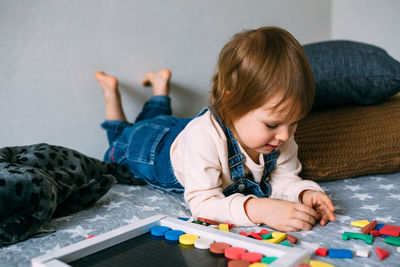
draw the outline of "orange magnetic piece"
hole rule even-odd
[[[324,248],[320,247],[315,251],[315,254],[321,256],[326,257],[328,254],[328,250],[329,252],[328,248]]]
[[[286,239],[288,239],[291,243],[295,244],[297,242],[297,238],[288,234],[286,234]]]
[[[209,219],[200,217],[197,218],[198,221],[206,223],[215,225],[219,225],[220,223],[214,220]]]
[[[210,249],[209,247],[210,252],[214,253],[215,254],[224,254],[225,249],[229,247],[230,247],[230,245],[224,242],[215,242],[211,244],[210,245]]]
[[[385,234],[387,235],[399,237],[400,235],[400,226],[387,225],[387,224],[384,226],[379,230],[380,234]]]
[[[375,227],[377,223],[377,220],[375,220],[373,221],[367,225],[363,227],[362,226],[361,232],[364,234],[369,234],[371,230],[373,230]]]
[[[375,248],[376,253],[380,259],[380,260],[384,260],[385,258],[389,256],[390,253],[388,251],[378,247]]]

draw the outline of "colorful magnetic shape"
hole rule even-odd
[[[390,237],[385,238],[385,243],[392,244],[390,245],[400,246],[400,237],[388,236]]]
[[[399,237],[400,235],[400,226],[387,225],[386,223],[386,225],[382,227],[379,231],[382,235],[387,235]]]
[[[272,233],[268,233],[270,234],[266,234],[260,235],[262,238],[264,240],[272,238]]]
[[[367,220],[358,220],[360,221],[355,221],[351,222],[351,226],[359,227],[361,228],[369,224],[370,222]]]
[[[325,262],[314,260],[310,260],[309,265],[309,266],[314,267],[335,267],[335,266]]]
[[[359,249],[357,250],[356,251],[356,255],[360,257],[366,257],[366,258],[370,256],[371,252],[369,249]]]
[[[373,230],[377,224],[377,220],[375,220],[373,221],[367,225],[363,227],[362,226],[361,232],[364,234],[369,234],[371,230]]]
[[[286,238],[286,233],[278,232],[272,232],[272,239],[263,240],[264,242],[275,243],[279,243]]]
[[[229,232],[229,225],[224,223],[220,223],[222,224],[219,224],[219,230]]]
[[[254,238],[258,240],[263,240],[263,238],[259,235],[256,233],[252,231],[249,233],[249,236]]]
[[[347,249],[329,249],[328,254],[330,258],[352,258],[352,251]]]
[[[324,248],[320,247],[315,251],[315,254],[321,256],[326,257],[328,254],[328,248]]]
[[[375,247],[376,254],[377,254],[380,259],[380,260],[384,260],[385,258],[389,256],[390,253],[388,251],[378,247]]]
[[[374,236],[370,235],[362,234],[362,233],[344,232],[342,236],[343,241],[344,240],[355,239],[360,239],[364,240],[367,244],[372,244],[373,242]]]
[[[297,242],[297,238],[291,235],[287,234],[286,235],[286,239],[288,239],[291,243],[295,244]]]
[[[269,231],[265,229],[261,229],[257,234],[261,236],[262,235],[266,235],[271,233]]]
[[[261,260],[260,262],[263,263],[267,264],[271,264],[273,262],[277,259],[278,259],[278,257],[268,256],[264,256]]]
[[[172,229],[166,226],[154,226],[156,227],[152,227],[150,231],[151,233],[151,235],[158,237],[163,237],[167,231],[168,231]]]
[[[373,236],[381,236],[380,232],[378,231],[380,230],[374,229],[372,230],[371,230],[369,234]]]
[[[284,241],[279,244],[282,245],[289,247],[291,246],[289,242],[290,241]]]

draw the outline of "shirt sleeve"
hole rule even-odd
[[[299,202],[299,196],[302,191],[307,190],[312,190],[324,192],[322,188],[315,182],[310,180],[304,180],[299,177],[302,167],[300,162],[297,156],[298,150],[298,146],[295,141],[293,135],[281,148],[279,158],[278,156],[276,168],[271,174],[270,179],[271,177],[270,183],[272,191],[271,194],[271,198],[280,199],[295,202]]]
[[[244,205],[245,201],[253,196],[245,196],[239,193],[234,194],[227,197],[223,194],[222,169],[221,161],[227,162],[227,155],[226,140],[220,136],[212,129],[203,125],[197,125],[187,129],[182,141],[184,142],[185,146],[183,150],[183,174],[180,180],[185,189],[184,197],[190,208],[193,217],[203,217],[223,222],[230,222],[236,225],[245,226],[255,226],[248,218],[245,212]]]

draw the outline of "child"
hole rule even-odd
[[[249,226],[263,223],[276,230],[285,231],[310,230],[319,219],[321,225],[335,220],[334,207],[330,199],[315,182],[302,180],[298,175],[302,168],[297,158],[297,146],[293,137],[299,120],[306,115],[313,103],[314,83],[310,67],[299,43],[285,30],[275,27],[263,27],[258,29],[244,31],[235,35],[223,48],[220,54],[216,71],[212,79],[210,106],[205,108],[194,118],[181,119],[171,115],[169,92],[170,71],[166,69],[146,74],[142,84],[153,86],[153,96],[144,106],[134,124],[127,122],[121,103],[117,79],[102,72],[96,72],[95,77],[103,89],[106,108],[106,120],[101,126],[106,129],[110,146],[104,160],[115,162],[128,167],[134,177],[160,189],[183,192],[194,218],[199,216],[243,226]]]

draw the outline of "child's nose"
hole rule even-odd
[[[281,141],[284,142],[288,140],[290,136],[289,129],[285,127],[282,127],[276,135],[276,139]]]

